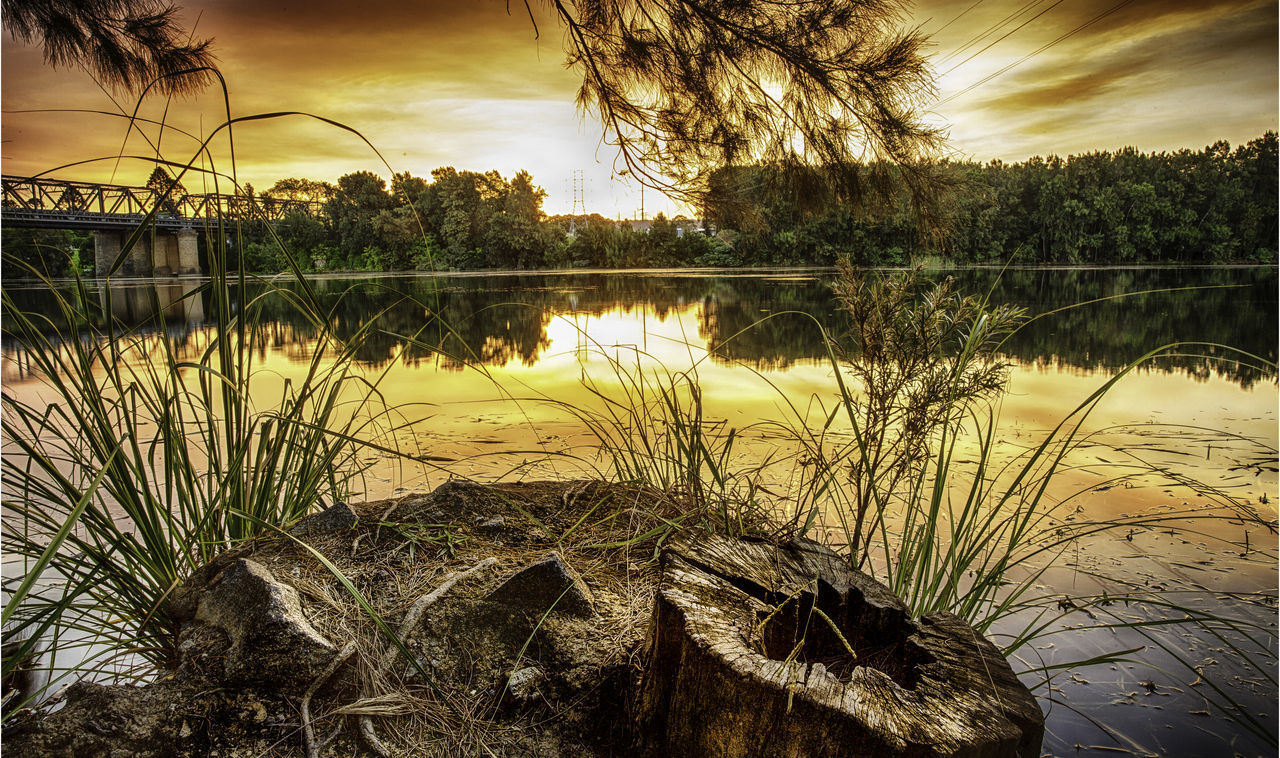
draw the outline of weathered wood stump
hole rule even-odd
[[[995,647],[953,614],[933,613],[913,622],[902,602],[874,579],[848,568],[835,553],[810,541],[781,547],[766,543],[702,536],[666,550],[651,634],[648,665],[631,710],[639,748],[643,755],[716,757],[745,756],[1038,756],[1045,722],[1037,704]]]

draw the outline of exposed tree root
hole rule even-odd
[[[311,722],[309,708],[311,699],[318,690],[355,652],[357,647],[355,641],[349,641],[306,690],[300,702],[300,709],[305,749],[307,758],[318,758],[318,747],[315,742],[314,730]]]
[[[398,638],[403,641],[416,629],[426,609],[443,597],[456,583],[496,564],[498,559],[490,557],[482,560],[470,568],[450,575],[434,590],[418,599],[410,608],[397,631]],[[368,747],[381,758],[388,758],[389,754],[377,736],[370,715],[362,715],[358,718],[360,735]],[[374,681],[384,679],[389,673],[400,650],[400,646],[393,646],[385,651],[373,673]],[[309,753],[307,758],[314,758]]]

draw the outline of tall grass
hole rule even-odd
[[[78,303],[89,302],[87,284],[76,279],[72,298],[48,281],[59,318],[24,312],[5,294],[6,338],[14,341],[42,380],[39,389],[3,395],[3,431],[8,449],[1,465],[7,523],[2,542],[7,556],[33,558],[55,549],[44,564],[45,578],[60,586],[84,586],[80,593],[12,593],[4,620],[22,619],[8,631],[17,634],[43,619],[69,629],[129,641],[130,651],[154,666],[168,665],[176,648],[177,627],[163,600],[190,572],[233,544],[261,533],[256,521],[282,526],[321,505],[346,498],[361,467],[352,439],[367,435],[383,413],[363,376],[351,364],[352,343],[338,344],[326,333],[314,345],[302,380],[282,382],[275,401],[267,401],[264,381],[276,382],[253,366],[252,332],[240,328],[252,322],[256,298],[234,319],[194,335],[207,341],[187,352],[161,323],[128,328],[107,314],[98,325],[86,320]],[[219,353],[233,351],[240,359],[219,366]]]
[[[1134,457],[1126,465],[1111,465],[1108,479],[1090,484],[1084,492],[1150,475],[1198,490],[1214,507],[1102,520],[1063,519],[1065,512],[1083,492],[1062,492],[1061,477],[1078,466],[1077,452],[1100,443],[1086,425],[1093,411],[1127,375],[1163,354],[1197,348],[1222,354],[1237,352],[1226,346],[1182,343],[1155,348],[1112,375],[1051,429],[1015,455],[1002,457],[999,447],[999,402],[1007,382],[998,349],[1018,329],[1023,317],[1018,312],[952,293],[947,281],[921,288],[919,268],[897,275],[880,275],[881,283],[866,285],[867,275],[844,268],[836,287],[855,324],[852,346],[831,338],[829,358],[837,389],[833,414],[845,418],[853,439],[834,444],[803,426],[796,432],[801,443],[829,477],[827,508],[840,520],[851,562],[880,575],[918,615],[939,609],[953,612],[984,629],[1011,610],[1064,548],[1097,533],[1214,518],[1239,519],[1273,530],[1273,526],[1247,503]],[[886,301],[896,316],[882,316]]]
[[[683,527],[694,525],[729,534],[746,534],[769,528],[778,515],[770,510],[767,493],[761,489],[763,473],[777,463],[773,455],[744,450],[740,442],[754,430],[749,427],[739,428],[707,414],[699,367],[708,356],[695,357],[690,345],[684,342],[689,367],[676,369],[635,344],[603,345],[585,331],[581,331],[578,358],[583,363],[579,380],[585,402],[539,396],[531,399],[559,408],[580,424],[591,438],[589,455],[568,455],[602,478],[643,485],[667,493],[685,509],[688,517],[681,522]],[[603,371],[592,371],[592,364],[605,367]]]
[[[1115,373],[1050,430],[1010,457],[1000,452],[999,400],[1005,390],[997,350],[1019,327],[1020,314],[988,306],[986,301],[950,296],[945,282],[924,289],[911,304],[902,304],[920,271],[886,276],[870,287],[864,275],[845,268],[836,287],[854,321],[856,342],[842,356],[837,339],[829,356],[838,391],[834,410],[848,422],[854,439],[835,446],[801,426],[797,437],[829,475],[826,506],[842,526],[850,562],[877,575],[919,615],[939,610],[955,613],[1001,643],[1006,655],[1017,657],[1063,632],[1065,618],[1083,608],[1094,630],[1114,641],[1104,654],[1042,666],[1023,665],[1023,674],[1043,684],[1070,667],[1130,659],[1140,661],[1156,647],[1188,671],[1195,667],[1184,651],[1151,635],[1152,627],[1171,627],[1200,638],[1226,640],[1238,662],[1275,684],[1276,645],[1269,629],[1228,612],[1214,613],[1196,609],[1193,596],[1144,590],[1099,575],[1091,578],[1111,588],[1111,596],[1071,598],[1044,588],[1044,573],[1100,536],[1171,527],[1192,532],[1207,521],[1244,522],[1274,533],[1276,527],[1246,502],[1134,456],[1117,455],[1118,464],[1091,468],[1109,473],[1074,492],[1063,483],[1084,461],[1082,453],[1102,444],[1087,422],[1099,405],[1128,374],[1162,355],[1190,350],[1262,361],[1224,346],[1182,343],[1155,348]],[[1083,494],[1152,477],[1167,485],[1190,487],[1209,504],[1144,515],[1091,518],[1077,503]],[[1204,674],[1213,695],[1206,700],[1220,713],[1271,745],[1277,734],[1234,700],[1230,686]],[[1126,618],[1110,609],[1116,602],[1139,603],[1162,612]],[[928,382],[883,382],[880,376],[896,377],[895,369],[875,371],[876,362],[929,378]],[[879,315],[886,298],[906,327]],[[882,439],[898,440],[885,456]],[[1234,546],[1220,540],[1223,552]]]
[[[210,325],[187,334],[170,328],[160,309],[140,323],[126,323],[114,315],[115,278],[134,246],[149,233],[162,204],[159,200],[94,287],[75,272],[70,285],[60,285],[31,269],[54,306],[40,313],[24,309],[3,293],[4,337],[27,363],[39,386],[3,392],[1,420],[5,451],[0,467],[5,523],[2,540],[6,560],[23,560],[25,575],[5,582],[3,675],[6,680],[40,656],[53,667],[52,683],[65,676],[141,677],[175,662],[178,628],[165,600],[193,570],[232,545],[273,532],[313,510],[346,498],[360,487],[362,446],[375,443],[391,428],[393,411],[382,405],[377,376],[368,377],[354,361],[361,342],[376,327],[376,315],[354,334],[339,339],[329,327],[332,322],[299,270],[293,270],[289,288],[276,281],[249,280],[230,258],[225,241],[254,219],[215,218],[204,225],[210,280],[182,298],[207,300]],[[268,298],[284,299],[317,327],[318,335],[308,346],[301,378],[282,378],[257,364],[262,345],[261,308]],[[175,186],[185,172],[202,172],[216,182],[229,178],[207,168],[210,137],[201,142],[190,162],[176,164]],[[290,114],[230,118],[226,122],[213,132],[230,134],[234,123]]]
[[[1044,588],[1044,574],[1093,539],[1160,527],[1194,532],[1207,521],[1242,522],[1274,533],[1275,527],[1247,503],[1120,449],[1100,482],[1097,459],[1090,459],[1090,483],[1075,492],[1065,484],[1085,462],[1082,454],[1106,443],[1088,423],[1095,410],[1130,373],[1163,354],[1191,350],[1222,355],[1234,352],[1220,345],[1176,344],[1152,349],[1105,381],[1055,426],[1018,450],[1003,441],[999,412],[1008,374],[999,349],[1025,320],[1022,311],[954,292],[949,282],[929,283],[919,268],[896,274],[863,273],[845,266],[835,286],[855,325],[850,335],[825,334],[835,402],[808,404],[778,394],[791,419],[770,424],[789,433],[792,451],[779,450],[772,460],[733,463],[730,448],[747,432],[704,417],[696,371],[672,372],[659,365],[610,359],[605,376],[623,389],[610,396],[593,377],[582,380],[606,410],[568,409],[587,426],[617,476],[694,494],[689,498],[724,514],[720,523],[734,524],[734,508],[745,506],[755,513],[784,506],[758,485],[776,478],[769,465],[792,468],[788,525],[795,534],[832,526],[850,563],[886,582],[916,616],[936,611],[953,612],[996,640],[1015,659],[1063,632],[1063,620],[1072,613],[1092,613],[1097,632],[1112,637],[1122,629],[1135,632],[1138,642],[1095,656],[1037,666],[1032,655],[1021,667],[1026,677],[1044,683],[1070,666],[1137,658],[1144,645],[1177,654],[1170,642],[1148,638],[1154,628],[1174,627],[1208,639],[1228,638],[1231,650],[1263,678],[1274,682],[1275,644],[1266,627],[1229,613],[1198,610],[1190,597],[1148,591],[1093,576],[1111,586],[1110,595],[1071,598]],[[1192,488],[1208,504],[1144,515],[1091,518],[1076,507],[1085,493],[1147,479]],[[1273,745],[1277,734],[1231,700],[1231,687],[1211,681],[1217,710]],[[1126,601],[1164,610],[1164,614],[1133,620],[1109,609]],[[1175,658],[1185,671],[1194,668],[1185,655]]]

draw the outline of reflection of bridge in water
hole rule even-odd
[[[169,330],[171,334],[193,333],[206,327],[205,295],[201,290],[203,280],[192,278],[162,281],[127,281],[111,286],[109,297],[107,286],[89,289],[90,297],[95,298],[104,318],[100,323],[127,329],[142,326],[149,328],[159,327]],[[0,383],[25,381],[40,374],[22,340],[5,339],[0,345]],[[37,288],[18,289],[13,293],[20,298]],[[146,334],[147,328],[136,333]]]
[[[93,230],[97,271],[107,271],[121,252],[123,242],[138,228],[146,226],[155,232],[141,235],[122,266],[125,273],[166,275],[200,273],[197,230],[209,228],[220,220],[279,220],[294,212],[314,217],[323,213],[323,202],[213,193],[189,194],[178,188],[168,195],[157,188],[111,185],[46,178],[27,178],[6,175],[2,177],[3,195],[0,220],[7,227]]]

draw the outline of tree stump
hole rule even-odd
[[[1038,756],[1045,722],[1037,703],[993,645],[953,614],[933,613],[912,621],[903,603],[878,582],[848,567],[834,552],[808,540],[786,546],[701,535],[666,550],[652,624],[648,664],[632,705],[632,723],[641,755],[711,758],[737,756]]]

